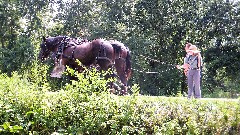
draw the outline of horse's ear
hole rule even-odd
[[[43,41],[46,41],[46,37],[44,36],[42,36]]]

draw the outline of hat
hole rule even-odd
[[[189,47],[189,51],[191,51],[195,53],[198,53],[202,51],[199,51],[197,47],[195,46],[197,45],[192,45]]]
[[[185,44],[185,50],[188,54],[189,51],[189,48],[192,44],[188,42]]]

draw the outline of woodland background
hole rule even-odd
[[[218,0],[68,0],[70,1],[62,0],[0,0],[0,69],[2,73],[7,73],[10,77],[13,71],[17,71],[24,74],[24,71],[31,68],[32,64],[36,61],[42,36],[49,36],[66,35],[72,37],[77,37],[90,39],[102,38],[119,40],[129,47],[132,55],[133,75],[129,83],[130,86],[134,84],[139,84],[141,94],[157,96],[162,95],[168,96],[186,93],[185,77],[182,71],[176,69],[174,65],[183,63],[183,57],[185,56],[184,47],[186,42],[191,42],[199,47],[203,56],[202,89],[203,97],[237,97],[240,92],[240,24],[240,1]],[[52,89],[56,88],[65,81],[48,78],[52,85]],[[156,72],[151,74],[147,72]]]

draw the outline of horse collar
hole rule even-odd
[[[64,47],[65,48],[66,48],[68,43],[70,39],[69,38],[65,36],[60,43],[60,45],[59,45],[57,50],[57,54],[61,54],[59,55],[63,54]]]

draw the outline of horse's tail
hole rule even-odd
[[[127,74],[127,79],[129,79],[131,77],[132,73],[131,59],[131,53],[129,49],[127,49],[127,53],[126,62],[126,67],[125,71]]]

